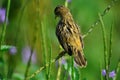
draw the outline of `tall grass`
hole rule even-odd
[[[11,0],[8,0],[8,3],[7,3],[6,17],[5,18],[4,24],[2,28],[2,32],[0,36],[2,37],[0,38],[0,49],[2,48],[2,45],[5,45],[5,36],[6,36],[7,21],[9,17],[10,5],[11,5]],[[2,66],[0,65],[0,68],[1,70],[0,70],[1,77],[5,77],[6,74],[6,72],[5,72],[5,67],[7,66],[5,64],[2,64]],[[1,50],[0,50],[0,60],[3,61],[3,63],[4,63],[4,60],[3,57],[4,55],[3,55],[4,52],[1,52]],[[2,67],[2,68],[1,68]]]
[[[109,45],[109,49],[108,54],[109,52],[108,57],[108,71],[110,71],[110,63],[111,65],[110,61],[111,63],[112,51],[112,42],[113,38],[112,40],[113,34],[113,25],[112,23],[110,30],[110,34]]]
[[[116,3],[120,1],[118,0],[112,0],[110,4],[104,9],[103,13],[101,13],[101,17],[104,17],[107,13],[108,15],[108,13],[112,7],[116,4],[118,4]],[[83,38],[87,37],[92,31],[95,27],[96,26],[100,23],[100,19],[97,20],[92,24],[88,30],[83,36]]]
[[[118,76],[118,72],[120,72],[120,60],[119,58],[118,63],[116,69],[116,75],[114,79],[115,80],[117,80]]]
[[[74,68],[74,59],[72,55],[71,60],[71,67],[72,73],[71,71],[72,75],[72,80],[76,80],[74,78],[74,71],[75,73]]]
[[[62,59],[58,60],[58,68],[56,80],[60,80],[61,72],[62,67],[61,64],[61,60]]]
[[[8,0],[7,8],[6,13],[7,11],[5,20],[2,30],[1,41],[0,45],[4,44],[6,32],[7,24],[7,20],[9,16],[9,12],[10,8],[11,0]]]
[[[26,80],[30,69],[32,56],[36,45],[38,36],[39,28],[39,9],[38,11],[39,7],[39,2],[36,1],[37,6],[36,4],[37,8],[36,9],[36,19],[34,29],[34,33],[32,43],[31,47],[32,46],[31,48],[30,55],[27,65],[25,73],[25,80]]]
[[[102,19],[102,17],[99,13],[99,16],[101,24],[102,31],[103,35],[103,39],[104,49],[104,59],[106,72],[106,77],[105,75],[106,80],[108,80],[109,73],[108,72],[108,58],[107,45],[107,41],[106,34],[105,27],[104,23]]]
[[[104,23],[102,19],[110,10],[113,6],[118,0],[113,0],[105,9],[102,14],[99,14],[99,19],[95,21],[97,22],[93,23],[90,28],[87,32],[83,37],[84,38],[88,36],[89,34],[90,33],[91,33],[94,27],[99,23],[101,23],[102,33],[103,38],[104,50],[104,56],[105,68],[107,72],[106,79],[107,80],[109,80],[109,67],[110,63],[111,53],[112,47],[111,49],[112,43],[112,26],[110,32],[111,32],[110,35],[110,40],[109,44],[111,45],[108,46],[107,43],[106,32]],[[47,77],[51,74],[49,73],[50,71],[50,67],[51,63],[52,63],[59,59],[60,57],[60,56],[55,59],[51,59],[51,57],[48,61],[48,62],[47,64],[46,54],[50,52],[46,52],[46,47],[47,49],[46,44],[45,34],[46,34],[44,30],[45,28],[46,30],[45,25],[46,24],[48,23],[42,23],[42,29],[43,27],[42,31],[42,35],[43,47],[43,53],[44,57],[43,55],[44,61],[44,66],[39,69],[30,76],[27,78],[32,78],[33,77],[43,70],[43,69],[47,70],[45,72],[45,74],[48,80],[49,79],[51,78],[49,77],[50,78]],[[72,80],[74,80],[75,75],[74,77],[75,70],[74,67],[73,57],[71,60],[71,64],[70,67],[72,70],[71,74]],[[60,78],[59,79],[61,71],[61,67],[59,67],[58,72],[57,80],[61,79]],[[68,4],[65,0],[65,5],[67,8]],[[108,47],[109,47],[109,55],[108,52]],[[101,75],[101,80],[103,79]],[[45,68],[48,67],[49,66],[49,68]],[[67,79],[67,77],[64,78]]]
[[[26,80],[28,80],[34,77],[40,73],[44,68],[45,70],[46,71],[42,73],[46,76],[45,77],[44,79],[49,80],[51,80],[52,70],[51,64],[54,63],[55,63],[56,60],[59,60],[59,64],[61,61],[61,59],[60,58],[65,55],[66,52],[64,51],[60,52],[60,54],[54,59],[52,59],[52,52],[53,54],[52,44],[51,44],[52,42],[49,38],[48,40],[48,36],[52,36],[48,34],[49,30],[48,28],[47,30],[47,26],[49,26],[49,19],[46,18],[48,17],[44,17],[42,21],[41,19],[41,25],[39,24],[40,20],[40,11],[39,7],[40,5],[40,1],[38,0],[36,0],[36,8],[37,6],[36,13],[36,22],[34,28],[34,34],[32,43],[34,43],[30,46],[32,47],[31,52],[31,54],[28,61],[26,69],[25,74],[24,76]],[[107,39],[105,27],[104,23],[103,18],[110,10],[113,6],[114,5],[116,4],[118,0],[112,0],[112,1],[105,9],[102,14],[99,14],[99,19],[94,23],[90,27],[90,28],[84,36],[83,34],[83,38],[87,37],[92,31],[95,26],[99,23],[101,23],[101,27],[103,39],[104,51],[104,57],[105,69],[107,72],[106,77],[105,75],[105,80],[109,80],[109,75],[110,67],[111,63],[112,49],[113,26],[111,26],[110,30],[110,34],[109,45],[107,43]],[[39,27],[41,27],[40,35],[41,37],[42,48],[42,52],[41,52],[43,56],[42,56],[44,64],[44,66],[39,68],[39,69],[32,74],[30,76],[29,73],[31,64],[31,60],[33,52],[34,51],[39,32]],[[72,80],[82,80],[81,75],[81,70],[80,68],[76,69],[74,65],[74,61],[73,56],[68,60],[67,65],[68,63],[67,69],[61,67],[63,66],[60,63],[58,68],[57,77],[56,75],[55,79],[60,80],[62,75],[63,75],[62,70],[63,69],[65,69],[66,71],[65,77],[62,79],[67,80],[69,75]],[[4,25],[2,29],[0,45],[2,47],[5,43],[6,30],[7,26],[6,20],[7,20],[9,16],[9,12],[11,1],[12,0],[8,0],[7,8],[6,19],[4,23]],[[19,14],[18,21],[18,26],[21,25],[20,24],[22,15],[24,11],[26,4],[30,1],[26,0],[21,9],[21,13]],[[119,60],[116,70],[116,75],[114,79],[115,80],[117,80],[118,74],[118,73],[120,70],[120,62]],[[0,74],[4,74],[1,76],[4,77],[6,73],[5,74],[4,69],[0,72],[4,71]],[[69,4],[68,4],[67,0],[65,0],[65,5],[67,8]],[[17,28],[17,32],[18,31],[16,35],[16,40],[17,40],[17,36],[19,32],[19,27]],[[3,58],[3,54],[0,54],[0,58]],[[103,76],[101,74],[101,80],[103,80]],[[100,66],[100,69],[102,69],[102,66]],[[17,42],[17,41],[15,41],[15,45]],[[3,69],[4,67],[4,65],[3,64]]]
[[[103,36],[104,50],[104,55],[105,69],[106,71],[105,80],[109,80],[110,78],[109,73],[110,75],[110,66],[112,54],[112,44],[113,30],[113,24],[111,25],[110,29],[110,33],[109,37],[110,35],[109,42],[109,47],[107,43],[107,39],[106,35],[107,37],[106,33],[105,26],[101,15],[99,13],[99,17],[100,19],[101,25]],[[115,72],[116,76],[112,78],[114,79],[112,80],[118,80],[116,78],[119,71],[120,65],[119,61],[116,69],[116,74]],[[103,80],[103,78],[100,79]],[[108,46],[108,47],[107,48],[107,46]],[[107,52],[107,50],[108,50],[108,51]]]
[[[17,45],[18,37],[20,36],[18,36],[21,29],[21,27],[20,27],[23,16],[26,6],[31,0],[25,0],[21,8],[20,9],[19,15],[18,15],[16,27],[17,27],[16,31],[15,40],[15,45]]]
[[[48,77],[47,75],[47,80],[50,80],[51,74],[51,66],[52,54],[52,47],[50,43],[49,45],[49,52],[48,50],[49,56],[49,63],[50,63],[48,67],[48,75],[47,73]],[[51,41],[50,42],[51,44]]]
[[[42,40],[43,50],[42,48],[43,52],[42,55],[43,53],[43,57],[44,61],[43,59],[44,62],[44,66],[47,62],[47,50],[46,43],[46,39],[45,34],[46,36],[46,30],[45,32],[46,28],[45,23],[42,23],[41,26],[42,30],[41,28],[42,32],[41,30],[42,34]],[[46,80],[47,78],[47,67],[45,71],[46,73]]]

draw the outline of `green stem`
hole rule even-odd
[[[50,80],[50,75],[51,69],[51,65],[50,63],[48,67],[48,76],[47,80]],[[49,53],[50,51],[49,59],[49,63],[51,62],[51,55],[52,51],[51,46],[50,44],[50,48]]]
[[[26,80],[27,76],[28,76],[29,70],[31,64],[31,60],[33,53],[33,49],[29,52],[31,52],[27,65],[25,73],[25,80]]]
[[[57,75],[57,79],[55,80],[60,80],[61,68],[61,63],[60,65],[61,61],[61,60],[62,59],[58,60],[59,65]]]
[[[105,78],[107,79],[105,80],[108,80],[109,73],[108,72],[108,58],[107,45],[107,41],[106,34],[105,27],[104,23],[102,19],[102,17],[99,13],[99,17],[100,19],[101,25],[103,36],[104,49],[104,57],[105,65],[106,73],[107,73]]]
[[[34,34],[32,44],[31,52],[27,65],[25,73],[25,80],[26,80],[28,75],[31,64],[31,61],[34,50],[36,43],[38,34],[39,30],[38,32],[39,28],[38,30],[39,26],[39,12],[40,11],[36,10],[36,15],[37,13],[36,18],[36,26],[34,28]],[[37,7],[39,6],[39,2],[36,1]]]
[[[43,26],[41,26],[41,30],[42,34],[41,32],[42,36],[41,34],[42,38],[42,42],[43,48],[42,47],[44,60],[44,65],[48,64],[47,63],[47,53],[46,40],[46,33],[45,29],[46,31],[46,26],[44,25],[45,23],[40,24]],[[46,72],[45,76],[46,74],[46,80],[47,78],[47,67],[45,71]],[[45,21],[45,20],[44,19],[44,21]]]
[[[110,4],[106,7],[101,15],[101,17],[104,17],[110,10],[115,4],[116,3],[118,3],[116,2],[120,0],[112,0]],[[98,20],[97,20],[92,24],[88,30],[83,36],[83,38],[87,37],[93,30],[95,27],[95,26],[99,24],[100,20],[99,18]]]
[[[65,0],[65,5],[64,3],[65,7],[68,7],[68,4],[67,0]]]
[[[72,80],[74,80],[74,59],[72,55],[71,58],[71,62],[72,66],[71,64],[72,72]]]
[[[2,26],[2,30],[0,42],[0,47],[1,49],[3,44],[4,46],[5,40],[6,31],[7,25],[7,20],[9,16],[10,7],[11,1],[12,0],[8,0],[7,8],[6,13],[6,15],[3,27]],[[5,69],[6,65],[4,64],[1,66],[0,67],[0,74],[4,74],[1,76],[5,77],[4,76],[2,76],[6,74]],[[4,62],[3,63],[6,61],[3,59],[3,54],[0,53],[0,60]],[[1,52],[1,51],[0,50],[0,52]]]
[[[100,60],[100,71],[101,75],[100,76],[100,80],[103,80],[102,71],[102,62]]]
[[[25,0],[21,8],[20,9],[20,14],[19,12],[18,16],[17,20],[18,18],[16,26],[17,27],[16,30],[15,41],[15,45],[17,45],[18,37],[20,36],[18,36],[20,32],[21,29],[20,24],[21,26],[21,22],[23,15],[24,12],[27,4],[30,3],[31,0]]]
[[[34,77],[44,69],[47,67],[51,64],[58,60],[63,56],[64,56],[66,52],[64,51],[62,51],[58,56],[49,63],[45,64],[45,66],[41,67],[31,75],[26,78],[28,80]]]
[[[117,80],[118,74],[118,73],[120,70],[120,60],[119,58],[118,64],[116,70],[116,75],[114,79],[112,80]]]
[[[6,32],[7,22],[7,20],[9,16],[9,12],[10,8],[11,0],[8,0],[7,9],[6,17],[5,20],[2,30],[1,41],[0,45],[4,44]]]
[[[110,34],[110,38],[109,45],[109,49],[108,62],[108,71],[110,67],[110,62],[112,54],[112,42],[113,30],[113,25],[111,25]]]

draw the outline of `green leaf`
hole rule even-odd
[[[1,45],[0,51],[6,51],[10,49],[11,48],[13,47],[9,45]]]
[[[79,74],[79,70],[76,68],[74,68],[75,74],[75,80],[79,80],[79,79],[81,75]]]

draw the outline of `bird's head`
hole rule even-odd
[[[55,17],[61,17],[61,18],[66,16],[69,12],[69,9],[64,6],[57,6],[54,11]]]

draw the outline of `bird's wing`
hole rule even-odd
[[[60,21],[57,26],[56,29],[56,34],[59,41],[59,42],[65,51],[68,52],[68,46],[66,41],[68,36],[67,37],[65,30],[64,32],[66,25],[65,23]]]
[[[79,37],[82,45],[82,48],[84,48],[84,44],[81,32],[79,27],[76,23],[76,26],[78,30]]]
[[[61,20],[57,26],[56,30],[56,34],[60,43],[65,50],[65,51],[69,52],[70,55],[72,55],[74,47],[75,48],[76,48],[80,50],[82,50],[83,46],[83,44],[80,32],[78,25],[77,27],[76,24],[68,22],[63,21],[62,23]]]
[[[70,48],[72,51],[74,58],[75,62],[82,67],[85,67],[87,64],[86,58],[84,57],[83,50],[83,44],[82,39],[79,28],[78,26],[74,24],[69,24],[68,22],[68,27],[71,33],[71,36],[67,42],[69,43],[71,47]],[[68,54],[70,54],[69,51]]]
[[[68,42],[69,43],[74,47],[77,48],[79,48],[81,51],[83,47],[83,43],[80,31],[78,26],[74,23],[72,23],[68,22],[66,26],[69,26],[66,28],[70,31],[68,32],[71,33],[69,38],[67,39],[69,39]]]

